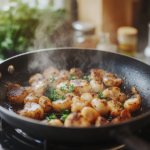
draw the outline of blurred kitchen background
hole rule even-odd
[[[148,43],[149,26],[148,26],[150,19],[150,0],[0,0],[0,58],[5,59],[18,54],[39,49],[44,49],[58,47],[73,47],[92,48],[100,50],[109,51],[123,54],[134,57],[143,61],[149,63],[150,53],[150,43]]]

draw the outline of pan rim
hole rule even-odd
[[[9,60],[16,58],[16,57],[30,54],[37,52],[49,51],[56,50],[68,50],[72,49],[81,50],[89,50],[89,51],[91,50],[94,51],[92,50],[102,52],[115,54],[125,57],[132,59],[133,59],[142,63],[148,66],[150,66],[150,65],[136,58],[134,58],[130,56],[125,55],[118,53],[106,51],[89,48],[85,48],[73,47],[65,47],[59,48],[61,47],[57,48],[53,48],[43,49],[36,50],[29,52],[22,53],[9,58],[8,58],[1,63],[1,64]]]
[[[121,122],[117,124],[108,124],[98,127],[91,125],[93,126],[85,127],[72,127],[56,126],[44,124],[39,120],[34,119],[22,116],[12,112],[1,106],[0,107],[0,111],[2,112],[10,117],[11,117],[24,121],[37,125],[37,124],[41,126],[44,126],[42,125],[55,128],[59,128],[72,129],[93,129],[102,128],[100,129],[107,128],[111,128],[119,126],[119,127],[122,126],[123,126],[130,123],[138,121],[140,119],[144,118],[148,116],[150,116],[150,112],[148,112],[145,114],[143,114],[134,118]]]
[[[139,119],[146,118],[148,116],[150,116],[150,111],[145,114],[141,114],[141,115],[136,117],[123,122],[121,122],[117,124],[108,124],[103,126],[97,127],[93,126],[87,127],[70,127],[58,126],[54,126],[50,125],[42,124],[41,121],[33,119],[18,115],[18,114],[12,112],[1,106],[0,107],[0,111],[1,111],[11,117],[13,117],[17,119],[23,120],[24,121],[29,122],[33,124],[37,124],[43,126],[47,126],[55,128],[60,128],[80,130],[78,129],[82,130],[81,129],[83,130],[88,129],[93,129],[102,128],[100,129],[106,128],[110,128],[114,127],[121,126],[134,122],[138,121]],[[132,57],[121,54],[120,54],[113,52],[108,52],[100,50],[92,49],[83,48],[73,47],[65,47],[61,48],[51,48],[45,49],[35,50],[31,52],[21,53],[23,54],[16,55],[7,59],[3,61],[0,65],[4,63],[9,60],[16,58],[20,56],[22,56],[34,53],[46,51],[57,50],[68,50],[72,49],[81,50],[91,50],[103,52],[107,53],[111,53],[126,57],[131,58],[129,59],[133,59],[148,66],[150,66],[150,65],[149,65],[142,61],[135,58],[132,58]]]

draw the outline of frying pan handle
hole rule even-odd
[[[119,142],[126,145],[126,147],[130,149],[131,150],[150,150],[150,144],[147,142],[138,137],[133,135],[134,134],[128,133],[121,133],[117,132],[119,133],[113,133],[113,137]]]

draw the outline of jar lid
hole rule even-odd
[[[139,32],[138,31],[136,28],[128,26],[124,26],[119,28],[118,27],[117,33],[118,35],[122,35],[126,36],[135,35]]]
[[[76,30],[83,32],[90,32],[95,30],[95,25],[93,23],[87,22],[77,21],[72,23],[72,27]]]

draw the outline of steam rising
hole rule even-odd
[[[39,73],[43,72],[44,69],[46,69],[46,67],[51,66],[49,65],[54,66],[55,66],[55,65],[51,59],[49,59],[49,55],[48,52],[42,52],[44,53],[38,52],[34,54],[32,58],[29,62],[28,64],[28,68],[30,73],[34,72],[38,73],[36,72],[41,72]]]
[[[29,62],[28,66],[29,70],[32,74],[32,72],[38,73],[36,72],[43,72],[43,70],[50,66],[54,66],[58,68],[60,70],[64,69],[68,69],[68,70],[73,67],[79,68],[80,69],[84,72],[89,72],[91,68],[97,68],[112,72],[112,73],[116,73],[116,69],[118,66],[118,64],[116,64],[116,61],[112,61],[111,62],[111,66],[108,66],[108,61],[110,61],[110,60],[106,60],[105,57],[107,57],[107,52],[102,55],[97,51],[92,50],[92,51],[85,50],[69,49],[70,48],[66,49],[65,48],[63,49],[59,49],[43,51],[38,51],[40,52],[35,53]],[[113,59],[114,60],[116,55],[113,55]],[[112,59],[112,58],[109,59],[113,60]]]

